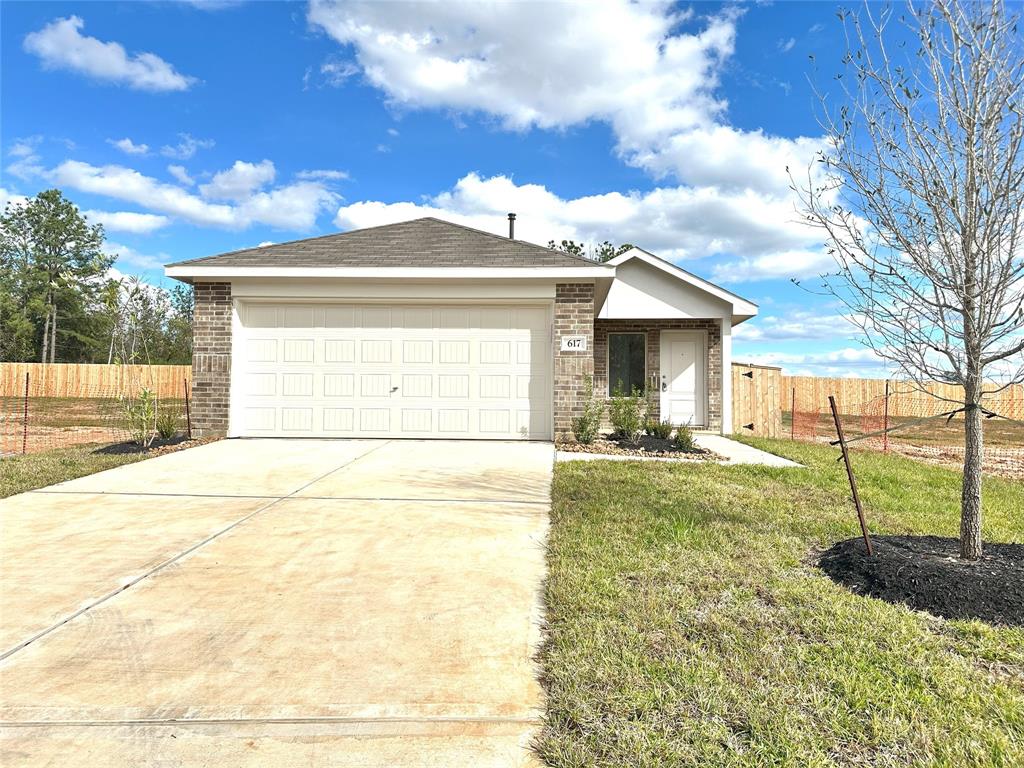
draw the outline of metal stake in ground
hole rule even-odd
[[[27,454],[28,419],[29,417],[29,387],[30,375],[28,371],[25,372],[25,388],[23,414],[23,454]]]
[[[834,396],[830,395],[829,400],[831,410],[835,424],[838,440],[831,443],[840,445],[851,490],[868,556],[873,556],[873,547],[860,500],[855,477],[849,457],[849,453]]]

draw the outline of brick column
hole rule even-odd
[[[572,420],[582,412],[581,396],[584,386],[584,377],[593,375],[594,365],[593,351],[594,335],[594,284],[567,283],[556,285],[554,312],[554,426],[555,438],[561,440],[573,440]],[[564,336],[582,336],[586,338],[586,350],[562,351],[560,339]]]
[[[194,287],[195,299],[193,324],[192,391],[191,409],[194,436],[225,435],[228,427],[232,332],[231,283],[196,283]]]

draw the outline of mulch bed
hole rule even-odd
[[[222,438],[216,436],[192,439],[180,435],[164,440],[157,438],[147,450],[142,448],[135,442],[129,441],[112,444],[97,449],[92,453],[113,455],[130,454],[144,454],[151,457],[165,454],[213,442]]]
[[[959,543],[956,539],[931,536],[873,536],[874,556],[868,558],[862,538],[840,541],[821,555],[817,564],[831,579],[857,593],[908,606],[950,619],[978,619],[995,624],[1024,626],[1024,544],[984,544],[984,557],[974,562],[959,559]]]
[[[649,435],[643,435],[638,444],[630,443],[613,436],[597,438],[591,444],[571,443],[559,443],[558,450],[570,452],[615,455],[626,455],[652,457],[685,459],[701,461],[716,460],[723,458],[712,452],[698,447],[691,451],[680,451],[671,439],[662,439]]]

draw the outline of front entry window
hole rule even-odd
[[[626,395],[636,390],[642,393],[645,389],[646,372],[645,349],[645,333],[613,333],[609,335],[608,386],[610,395],[619,390]]]

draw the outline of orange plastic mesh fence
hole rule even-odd
[[[130,441],[136,436],[132,426],[131,405],[138,402],[138,392],[129,395],[111,387],[90,387],[75,397],[52,397],[41,394],[43,382],[37,384],[30,379],[27,394],[22,380],[17,392],[0,391],[0,457],[25,453],[35,453],[87,444],[101,447]],[[157,411],[165,414],[164,422],[182,434],[186,429],[184,381],[180,397],[161,397],[154,404]]]

